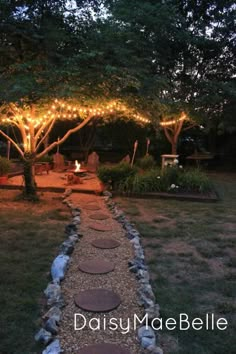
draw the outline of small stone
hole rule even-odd
[[[73,223],[78,224],[82,223],[81,222],[81,220],[79,216],[75,216],[73,219]]]
[[[58,255],[54,260],[51,267],[51,274],[54,281],[60,281],[63,279],[64,279],[65,274],[68,264],[69,260],[69,256],[65,255]]]
[[[50,342],[52,338],[52,334],[43,328],[41,328],[37,334],[36,334],[34,338],[35,338],[35,341],[39,342],[45,345],[46,345]]]
[[[55,339],[51,344],[46,347],[46,349],[41,353],[44,354],[58,354],[62,353],[61,346],[60,348],[60,343],[58,339]]]
[[[141,339],[141,346],[145,349],[151,346],[153,347],[155,344],[155,338],[143,337]]]
[[[49,283],[47,287],[44,292],[44,293],[48,300],[47,303],[48,306],[58,305],[60,307],[64,306],[64,301],[61,292],[61,288],[59,284],[55,283]]]
[[[154,318],[159,318],[160,316],[160,306],[158,304],[154,304],[153,306],[148,307],[145,309],[145,313],[148,315],[148,319],[151,320],[156,319]]]
[[[138,337],[140,341],[143,348],[145,349],[151,346],[155,346],[156,344],[156,338],[155,333],[151,327],[149,326],[143,326],[138,329]]]
[[[80,211],[72,211],[72,216],[75,217],[80,216],[81,212],[80,214]]]
[[[74,242],[70,241],[71,240],[67,240],[65,241],[61,244],[59,248],[60,252],[64,255],[71,255],[73,253],[74,249]]]
[[[160,347],[151,345],[152,346],[147,347],[146,349],[152,354],[163,354],[163,351]]]
[[[103,195],[110,198],[112,197],[112,193],[108,191],[103,191]]]
[[[70,236],[69,236],[68,240],[74,244],[78,242],[79,238],[77,234],[75,234]]]
[[[49,309],[49,310],[43,317],[43,319],[47,319],[51,318],[55,319],[56,323],[60,323],[58,322],[60,321],[62,312],[61,311],[58,307],[54,306],[53,307]]]
[[[54,318],[50,318],[46,321],[45,326],[46,331],[47,331],[53,334],[54,335],[56,335],[58,332],[58,327],[55,319]]]
[[[72,223],[68,224],[65,228],[65,232],[69,235],[73,235],[72,234],[76,233],[77,229],[76,225]]]

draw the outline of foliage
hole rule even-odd
[[[120,163],[114,166],[101,166],[98,170],[98,176],[102,182],[106,184],[110,183],[114,189],[117,185],[131,176],[134,176],[136,172],[135,168],[130,166],[130,164],[123,162]]]
[[[143,170],[150,170],[155,168],[156,167],[156,163],[152,155],[145,155],[145,156],[141,158],[138,161],[137,159],[136,165],[142,169]]]
[[[4,176],[8,174],[10,171],[11,167],[11,163],[7,158],[3,157],[0,156],[0,176]]]
[[[163,172],[158,168],[157,168],[141,173],[138,169],[131,174],[127,175],[123,173],[122,178],[116,176],[113,187],[120,192],[131,193],[148,193],[152,192],[189,193],[206,193],[213,190],[213,185],[209,178],[205,173],[198,169],[188,169],[184,170],[179,168],[176,165],[171,167],[166,167]],[[103,180],[112,181],[111,172],[106,174],[106,179],[103,175]],[[112,171],[117,170],[114,166]],[[122,170],[118,168],[119,172]]]
[[[153,120],[157,121],[160,117],[173,116],[184,110],[194,119],[204,119],[208,125],[219,124],[220,121],[231,119],[232,125],[232,111],[235,106],[235,48],[234,21],[236,8],[233,0],[212,1],[184,1],[180,0],[160,1],[147,0],[143,1],[135,0],[131,2],[124,0],[105,1],[112,15],[113,23],[117,25],[117,36],[119,42],[119,35],[123,40],[122,51],[116,53],[118,57],[115,63],[126,60],[121,56],[127,57],[131,66],[135,61],[135,69],[131,70],[127,64],[129,71],[138,81],[138,85],[132,88],[132,92],[141,96],[145,97],[147,111],[153,111]]]
[[[177,182],[180,188],[188,192],[196,192],[205,193],[210,191],[214,188],[213,187],[212,183],[208,177],[205,173],[198,169],[186,169],[188,170],[184,171],[178,175],[178,182]]]
[[[170,186],[174,184],[178,185],[178,180],[179,176],[182,172],[184,173],[178,166],[172,165],[174,166],[168,166],[163,170],[161,175],[161,179],[163,182],[163,188],[164,188],[166,192]]]
[[[119,184],[118,189],[120,192],[137,193],[158,192],[162,191],[162,181],[157,177],[160,176],[160,171],[157,169],[155,169],[150,171],[143,174],[136,173],[134,176],[130,176]]]

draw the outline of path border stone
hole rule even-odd
[[[61,348],[59,339],[56,336],[58,332],[58,326],[61,319],[61,309],[65,306],[60,283],[64,279],[66,271],[70,263],[70,258],[76,244],[83,235],[79,231],[81,209],[73,205],[69,197],[73,191],[72,189],[66,189],[62,197],[62,202],[68,206],[71,211],[72,216],[72,220],[65,228],[65,232],[67,239],[63,242],[59,248],[59,253],[52,263],[51,269],[52,281],[48,283],[47,287],[44,291],[47,301],[47,311],[42,317],[42,326],[35,336],[35,340],[39,341],[47,346],[41,354],[59,354],[63,352]],[[133,245],[135,255],[134,259],[128,262],[129,270],[134,273],[139,284],[138,293],[139,303],[144,309],[150,320],[159,317],[159,306],[155,301],[155,297],[150,282],[150,278],[147,265],[145,261],[144,252],[140,240],[140,234],[133,226],[126,217],[123,211],[117,207],[116,203],[112,199],[112,194],[107,191],[103,191],[103,198],[108,208],[113,215],[114,219],[118,221],[126,232],[127,237]],[[163,354],[163,350],[157,345],[157,336],[151,327],[142,326],[138,330],[137,336],[139,337],[141,347],[148,350],[150,354]]]
[[[47,287],[44,291],[44,294],[47,300],[47,310],[42,317],[42,326],[35,336],[35,340],[48,346],[43,350],[42,354],[58,354],[62,353],[59,339],[55,337],[58,332],[58,326],[61,319],[61,310],[65,305],[61,289],[61,283],[63,280],[70,263],[70,258],[73,252],[75,245],[83,235],[79,231],[79,226],[81,222],[80,217],[81,209],[73,205],[69,198],[72,192],[72,189],[65,189],[62,198],[62,203],[66,204],[70,210],[72,215],[72,219],[70,223],[66,225],[64,231],[67,238],[59,247],[59,253],[52,263],[51,268],[51,273],[52,281],[48,283]]]
[[[108,191],[103,191],[103,198],[108,208],[113,215],[114,219],[118,221],[122,226],[126,233],[126,237],[129,239],[133,246],[135,258],[128,263],[130,272],[134,273],[139,284],[138,291],[139,304],[143,307],[145,312],[150,320],[160,317],[160,307],[156,300],[150,281],[150,277],[148,267],[145,260],[144,250],[141,244],[141,236],[139,232],[130,222],[125,215],[125,214],[112,199],[112,194]],[[157,345],[159,339],[157,335],[151,327],[142,326],[138,330],[137,334],[142,348],[146,349],[153,354],[163,354],[163,350]]]

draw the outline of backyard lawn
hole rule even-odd
[[[43,291],[49,280],[49,276],[50,264],[57,253],[58,247],[64,237],[64,227],[66,223],[70,218],[70,214],[66,207],[58,199],[58,195],[50,193],[45,193],[41,198],[41,202],[33,204],[26,202],[14,200],[18,192],[1,190],[0,201],[0,277],[0,354],[25,354],[40,352],[40,347],[36,346],[34,340],[34,336],[39,327],[39,322],[40,313],[43,303]]]
[[[163,319],[173,317],[177,319],[180,313],[187,313],[190,318],[200,317],[204,319],[207,313],[215,313],[215,317],[225,317],[230,325],[226,331],[208,331],[204,330],[198,331],[163,331],[161,337],[162,345],[165,354],[219,354],[223,353],[232,354],[236,353],[236,343],[235,339],[236,327],[236,306],[235,302],[236,286],[236,174],[226,175],[212,175],[222,200],[213,204],[194,202],[188,202],[169,200],[152,200],[125,198],[117,198],[117,201],[142,234],[142,243],[144,247],[147,261],[150,269],[153,286],[157,301],[160,305]]]

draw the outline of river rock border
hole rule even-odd
[[[61,348],[59,339],[56,337],[58,333],[58,326],[61,319],[62,309],[65,305],[61,289],[61,283],[70,264],[70,258],[73,252],[75,245],[83,235],[79,231],[81,209],[73,205],[69,197],[73,190],[67,189],[62,197],[62,202],[68,206],[71,211],[72,216],[72,220],[65,228],[65,232],[67,239],[59,246],[59,253],[52,263],[51,268],[51,273],[52,281],[48,283],[44,293],[46,297],[48,310],[42,317],[42,326],[35,336],[35,340],[45,345],[46,347],[41,354],[59,354],[63,352]],[[138,291],[139,305],[143,307],[150,324],[152,320],[160,316],[160,307],[155,301],[155,296],[152,289],[149,272],[145,260],[144,252],[140,240],[140,234],[129,221],[122,210],[118,208],[116,203],[112,199],[112,194],[106,190],[103,194],[105,203],[113,215],[114,219],[118,221],[126,232],[126,236],[132,244],[134,249],[134,259],[128,262],[129,270],[134,273],[139,284]],[[163,354],[163,350],[157,345],[159,339],[151,326],[143,326],[138,329],[137,333],[141,346],[152,354]]]
[[[58,326],[61,319],[62,309],[65,305],[60,285],[64,278],[70,262],[70,256],[72,255],[75,245],[83,235],[79,231],[79,226],[81,222],[80,217],[81,209],[73,205],[69,198],[69,197],[73,190],[67,189],[62,197],[62,203],[66,204],[69,208],[71,210],[72,218],[71,222],[65,226],[65,233],[67,238],[59,247],[59,253],[52,263],[51,268],[51,275],[52,281],[48,283],[47,287],[44,291],[47,301],[47,306],[48,310],[42,317],[42,326],[35,336],[35,340],[47,346],[43,351],[42,354],[59,354],[63,352],[61,348],[59,339],[55,337],[58,333]]]
[[[126,236],[132,244],[134,249],[134,259],[128,263],[128,265],[130,272],[134,273],[139,284],[138,291],[139,305],[143,307],[148,318],[148,322],[150,325],[153,319],[160,317],[160,309],[159,304],[156,303],[154,293],[150,281],[150,277],[148,267],[145,261],[145,257],[143,248],[141,244],[141,236],[140,234],[129,221],[123,212],[112,199],[112,194],[108,191],[104,191],[103,194],[106,205],[113,215],[114,219],[118,221],[122,226],[126,233]],[[138,329],[138,336],[141,346],[152,354],[163,354],[163,351],[157,344],[159,340],[157,335],[154,331],[151,326],[143,326]]]

